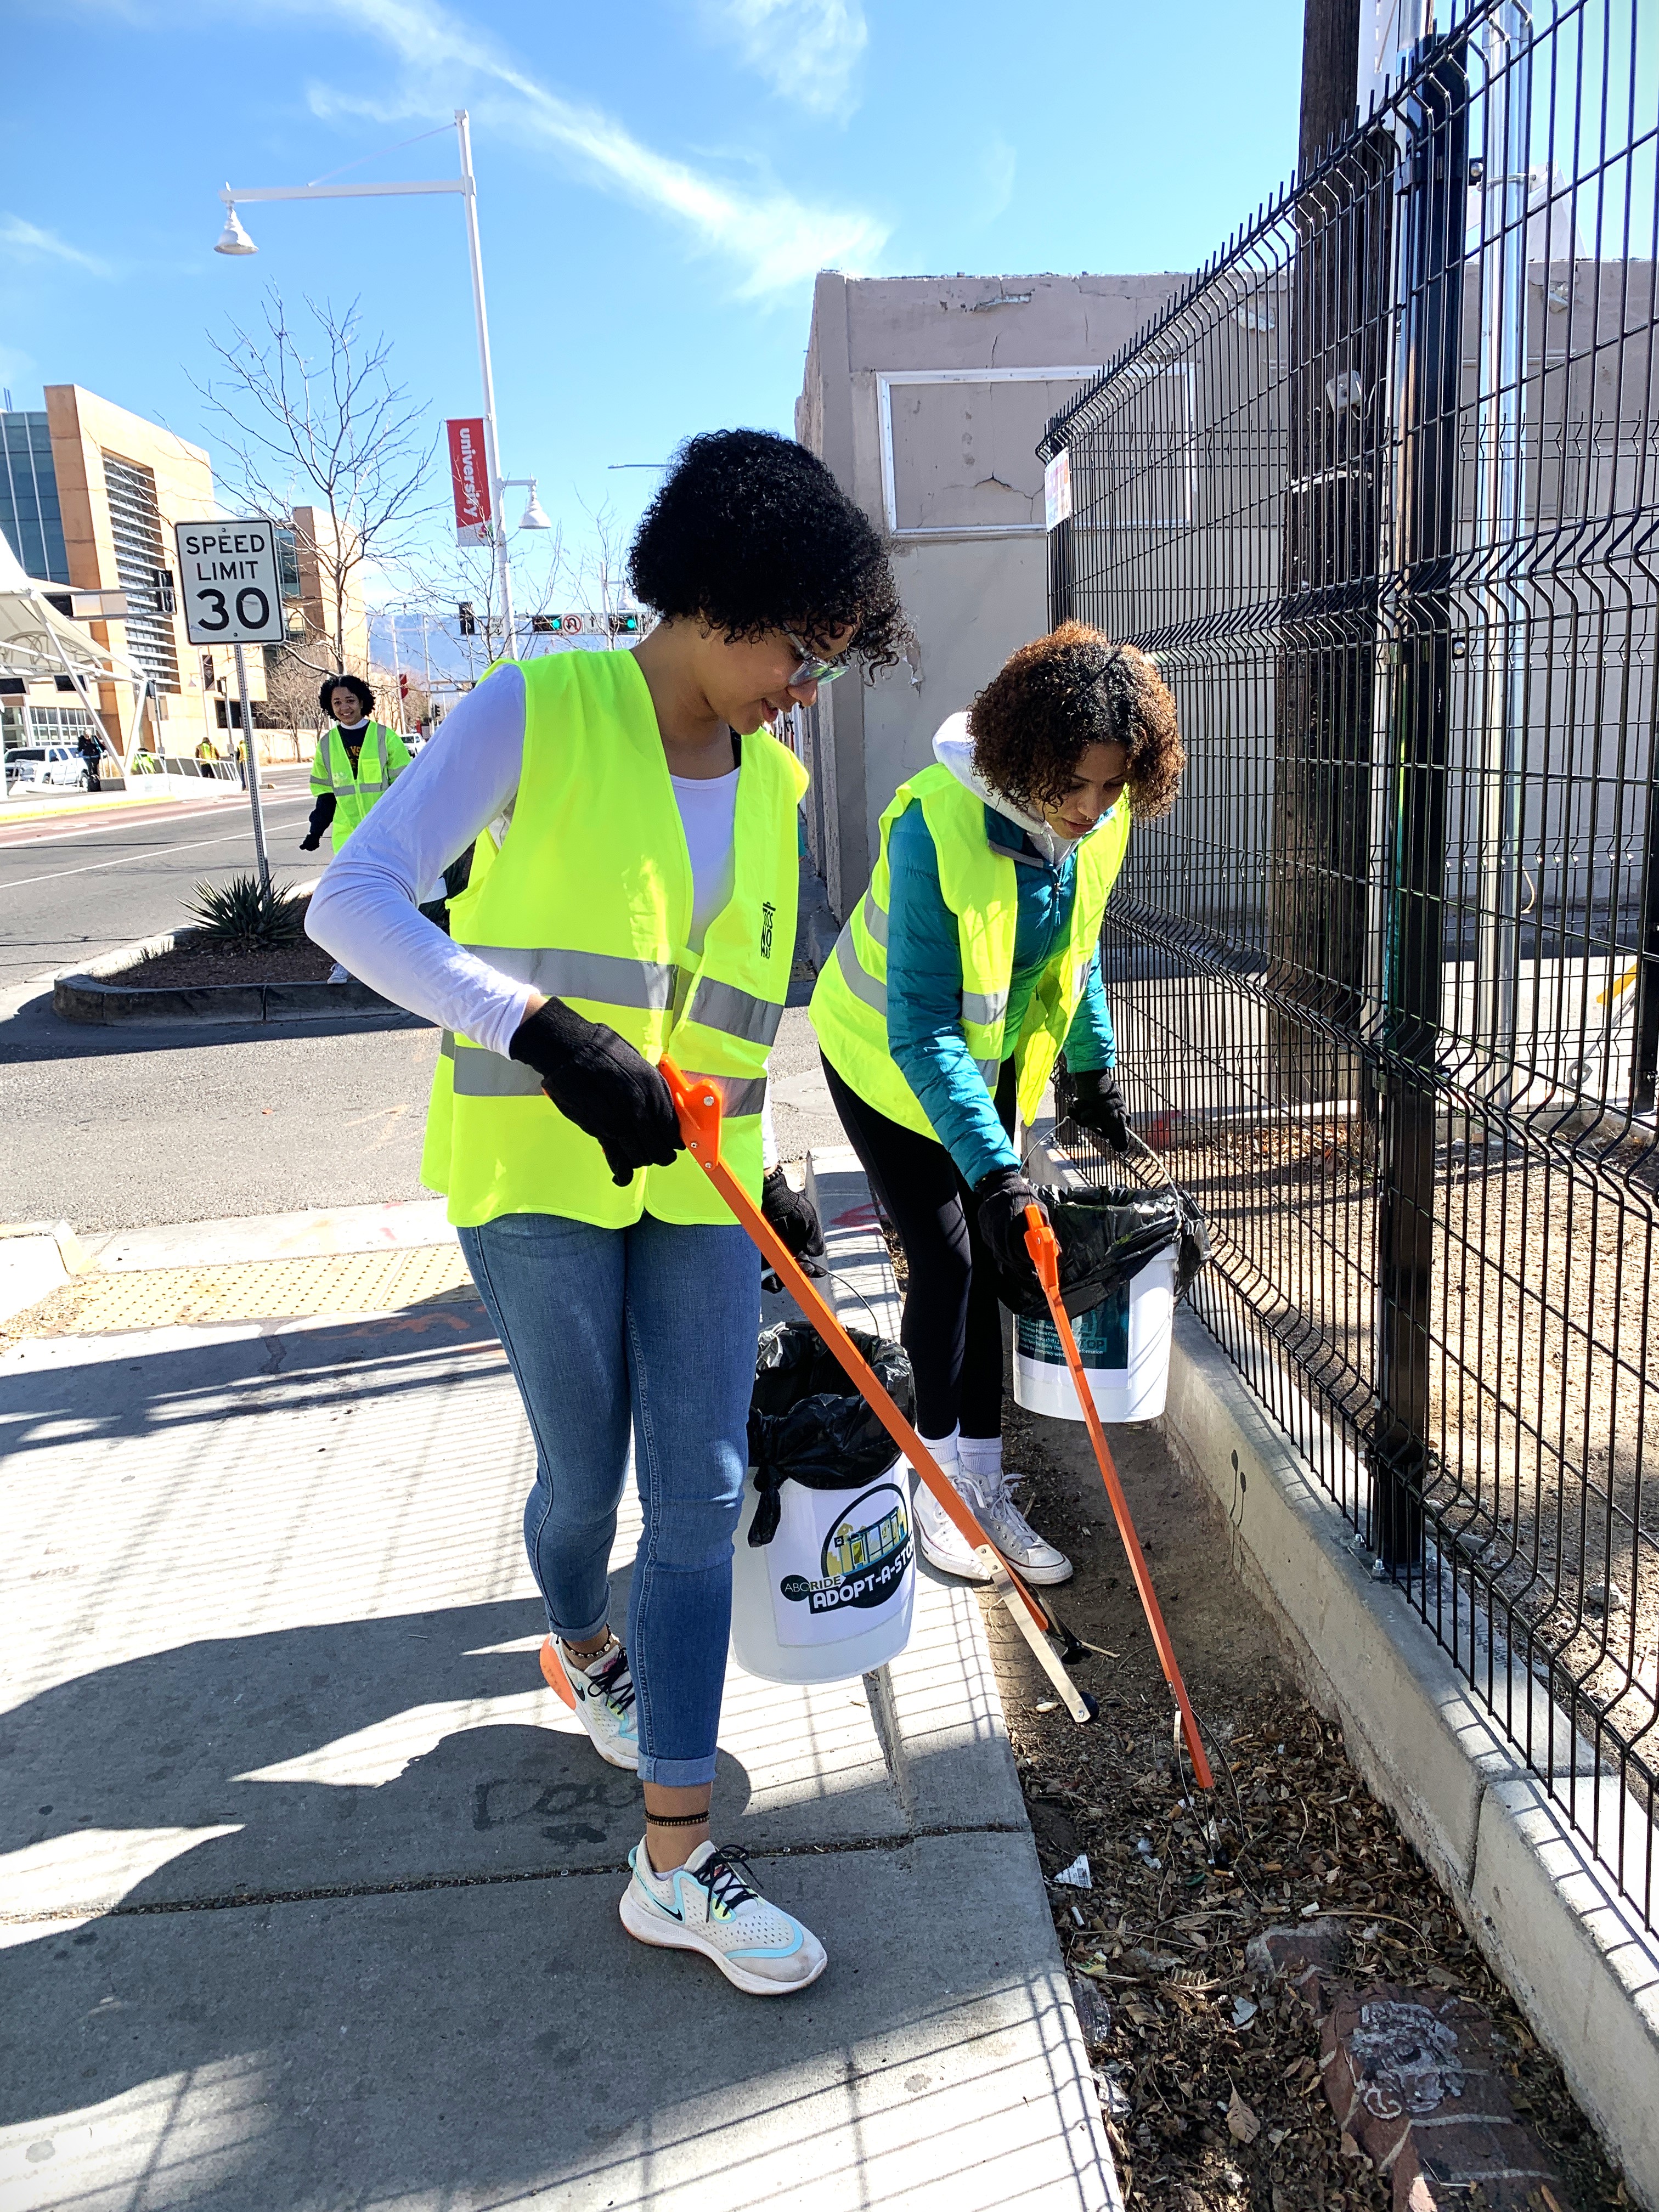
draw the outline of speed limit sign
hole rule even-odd
[[[189,641],[194,645],[280,643],[287,637],[275,528],[264,517],[253,517],[223,522],[174,524],[179,586]]]

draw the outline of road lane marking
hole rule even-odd
[[[149,848],[111,860],[0,884],[0,893],[127,864],[138,860],[157,860],[175,853],[252,838],[251,825],[246,825],[217,838],[180,844],[165,848]]]
[[[24,825],[8,825],[0,817],[0,854],[53,843],[76,842],[87,836],[125,830],[131,832],[155,823],[165,830],[222,810],[227,801],[182,804],[180,812],[168,815],[156,823],[156,817],[129,817],[112,821],[88,821],[77,829],[12,837],[5,834],[10,828]],[[267,795],[261,790],[267,809],[294,805],[309,793]]]

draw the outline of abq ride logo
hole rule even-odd
[[[837,1522],[823,1542],[820,1579],[811,1581],[797,1573],[784,1577],[779,1586],[786,1600],[807,1602],[811,1612],[830,1612],[849,1605],[864,1609],[881,1604],[896,1593],[911,1561],[913,1545],[907,1501],[901,1488],[890,1482],[881,1482],[862,1494]]]

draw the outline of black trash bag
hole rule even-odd
[[[1156,1190],[1133,1186],[1035,1187],[1060,1243],[1060,1285],[1065,1310],[1073,1320],[1093,1310],[1162,1251],[1177,1245],[1176,1297],[1183,1294],[1210,1255],[1205,1219],[1190,1197],[1170,1186]],[[1048,1301],[1033,1273],[998,1270],[1000,1300],[1014,1313],[1035,1319],[1048,1318]]]
[[[787,1480],[816,1490],[860,1489],[890,1468],[899,1457],[897,1447],[813,1328],[799,1321],[781,1322],[763,1333],[758,1342],[756,1378],[748,1425],[748,1448],[760,1500],[747,1536],[751,1547],[765,1547],[776,1533],[781,1516],[779,1492]],[[908,1356],[899,1343],[851,1328],[847,1333],[907,1420],[914,1417],[914,1384]]]

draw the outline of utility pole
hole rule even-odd
[[[1331,140],[1345,131],[1354,118],[1358,102],[1358,65],[1361,0],[1305,0],[1301,88],[1298,167],[1306,171]]]
[[[388,616],[396,705],[395,713],[395,725],[400,735],[407,736],[406,720],[403,708],[401,674],[398,655],[396,611],[392,611]]]

